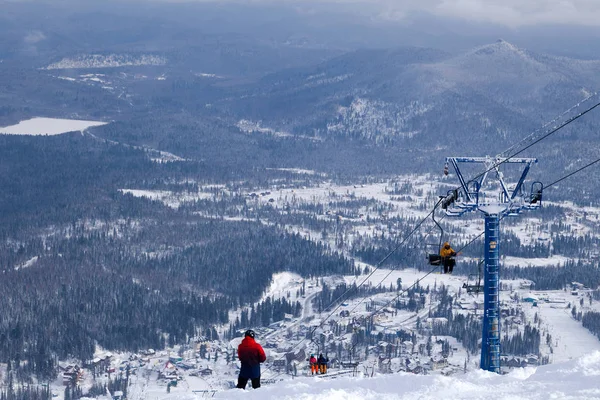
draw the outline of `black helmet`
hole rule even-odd
[[[244,336],[246,337],[250,336],[248,337],[254,338],[255,336],[255,332],[252,330],[250,329],[246,331]]]

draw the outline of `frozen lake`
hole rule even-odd
[[[77,131],[83,131],[89,127],[105,125],[107,122],[81,120],[63,119],[36,117],[31,119],[22,121],[15,125],[4,127],[0,127],[0,134],[25,135],[56,135],[68,132]]]

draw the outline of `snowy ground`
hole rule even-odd
[[[581,322],[576,320],[572,317],[570,308],[567,307],[569,303],[575,304],[578,309],[580,308],[580,301],[582,294],[574,296],[570,292],[554,291],[549,291],[545,292],[537,292],[546,295],[549,302],[541,301],[537,303],[537,307],[526,307],[524,308],[531,320],[536,312],[541,319],[543,327],[547,329],[552,335],[554,344],[550,358],[550,362],[561,362],[577,358],[594,351],[600,351],[600,340],[589,331],[581,326]]]
[[[317,378],[305,378],[242,393],[232,391],[217,393],[216,398],[239,399],[281,399],[311,400],[317,398],[336,400],[393,400],[397,400],[484,399],[491,398],[500,400],[527,399],[600,399],[600,389],[598,383],[600,376],[600,352],[595,352],[580,359],[563,364],[516,370],[508,375],[502,376],[478,370],[466,374],[449,377],[441,376],[421,376],[409,374],[384,375],[371,378],[341,378],[334,380],[321,380]]]
[[[157,200],[170,207],[177,209],[183,202],[199,199],[209,199],[213,197],[212,193],[200,192],[194,194],[184,193],[174,193],[169,191],[153,190],[144,190],[124,189],[119,190],[124,194],[130,194],[135,197],[144,197],[153,200]]]
[[[79,131],[83,131],[89,127],[105,125],[107,122],[79,120],[62,119],[38,117],[22,121],[15,125],[4,127],[0,127],[0,134],[25,135],[56,135],[68,132]]]
[[[563,265],[571,259],[558,255],[556,255],[550,258],[526,258],[507,256],[502,259],[505,266],[533,267],[543,267],[552,266]]]
[[[266,385],[257,390],[250,389],[243,391],[236,389],[214,392],[214,398],[225,399],[244,399],[312,400],[316,399],[341,400],[401,400],[480,399],[514,400],[521,399],[539,400],[556,399],[600,399],[600,352],[596,351],[572,361],[534,368],[517,369],[506,375],[499,375],[479,370],[447,377],[440,375],[416,375],[403,373],[370,377],[340,377],[336,379],[323,379],[315,377],[304,377]],[[187,392],[179,389],[169,394],[151,389],[144,392],[144,398],[157,400],[168,399],[180,400],[210,398],[213,392]]]
[[[401,238],[406,233],[396,231],[393,225],[387,222],[392,217],[421,219],[428,215],[440,191],[440,185],[449,183],[435,180],[428,176],[405,175],[383,182],[349,185],[337,185],[321,175],[322,181],[311,186],[289,188],[257,188],[245,191],[241,190],[233,194],[247,197],[248,208],[267,207],[282,211],[292,209],[298,214],[309,213],[301,208],[307,205],[320,205],[324,212],[313,216],[331,224],[336,220],[343,229],[346,246],[350,247],[357,238],[378,235],[383,235]],[[561,221],[564,225],[562,234],[580,236],[587,234],[598,236],[600,221],[600,208],[588,207],[583,210],[570,203],[550,203],[565,210],[566,217]],[[553,238],[550,234],[552,222],[543,221],[532,211],[531,215],[521,221],[502,224],[502,234],[509,231],[518,237],[523,245],[532,245],[537,243],[552,246]],[[483,219],[474,214],[466,218],[445,218],[444,223],[451,226],[444,239],[468,241],[481,234],[483,227]],[[205,199],[206,193],[174,193],[171,197],[168,192],[138,191],[123,188],[123,192],[128,192],[134,195],[157,199],[172,207],[174,197],[178,198],[176,203]],[[550,258],[523,258],[507,256],[502,259],[503,265],[508,266],[530,267],[563,265],[572,259],[555,254]],[[296,226],[286,225],[285,229],[317,241],[323,240],[321,232],[308,231],[305,226]],[[439,233],[430,217],[421,228],[423,232],[429,231],[429,240],[434,242]],[[362,200],[365,206],[345,210],[340,203]],[[300,175],[318,175],[314,171],[287,169]],[[334,246],[335,235],[328,231],[330,245]],[[404,194],[392,194],[395,188]],[[439,221],[444,218],[437,213]],[[271,221],[262,221],[267,224]]]
[[[300,275],[288,272],[274,273],[271,284],[267,289],[261,300],[268,298],[266,297],[285,298],[289,292],[292,301],[296,300],[296,291],[301,287],[303,279]]]

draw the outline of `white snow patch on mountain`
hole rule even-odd
[[[324,77],[326,74],[323,72],[318,74],[312,75],[306,78],[307,81],[310,81],[319,78]]]
[[[182,204],[186,202],[190,202],[201,199],[210,199],[213,195],[210,193],[199,192],[195,193],[185,192],[180,193],[176,192],[157,190],[122,189],[118,190],[124,194],[130,194],[135,197],[144,197],[152,200],[156,200],[161,202],[169,207],[176,209]]]
[[[557,255],[553,256],[548,258],[525,258],[509,256],[506,256],[502,259],[504,266],[532,267],[548,267],[560,265],[564,265],[568,261],[572,259],[563,256]]]
[[[218,75],[213,73],[208,73],[200,72],[198,73],[194,73],[195,76],[203,78],[222,78],[222,77]]]
[[[302,169],[298,168],[266,168],[266,170],[275,170],[280,171],[289,172],[297,174],[311,175],[328,176],[324,173],[320,173],[313,170]]]
[[[288,132],[283,131],[279,131],[275,129],[270,128],[261,126],[261,122],[255,122],[250,120],[242,119],[236,125],[242,132],[247,133],[259,133],[273,136],[277,137],[300,138],[312,140],[321,140],[318,138],[301,135],[294,135]]]
[[[56,135],[68,132],[79,131],[83,131],[89,127],[105,125],[107,122],[81,120],[63,119],[36,117],[31,119],[22,121],[15,125],[0,128],[0,134],[23,135]]]
[[[328,123],[327,128],[327,133],[354,137],[356,136],[364,138],[373,139],[377,141],[390,137],[410,138],[418,134],[420,131],[410,129],[410,120],[427,112],[433,107],[414,101],[404,107],[381,101],[361,98],[357,98],[347,107],[339,106],[337,119]]]
[[[34,256],[34,257],[19,265],[14,268],[16,270],[18,270],[31,267],[32,266],[36,263],[39,257],[38,256]]]
[[[77,69],[100,68],[111,68],[127,66],[148,66],[146,65],[159,66],[166,65],[167,59],[163,57],[154,55],[136,55],[138,56],[113,54],[105,55],[95,54],[79,55],[73,58],[65,58],[55,63],[48,65],[45,69],[49,70],[60,69]]]
[[[354,75],[352,74],[343,74],[345,75],[340,75],[328,78],[316,79],[310,79],[311,77],[308,78],[309,83],[305,84],[305,87],[314,87],[322,85],[336,83],[344,81],[352,77]]]
[[[290,133],[281,131],[277,131],[273,129],[266,127],[262,127],[260,122],[255,122],[248,120],[242,119],[237,123],[237,127],[243,132],[248,133],[261,133],[281,137],[289,137],[293,136]]]
[[[150,153],[159,154],[156,156],[151,156],[150,158],[153,162],[162,163],[180,161],[186,161],[186,159],[178,156],[172,153],[163,151],[146,148]]]
[[[288,292],[294,292],[301,286],[303,279],[300,275],[294,273],[288,272],[282,272],[280,273],[273,274],[271,284],[266,291],[263,297],[263,299],[270,297],[277,298],[281,298],[286,297]]]

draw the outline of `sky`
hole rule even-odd
[[[237,0],[245,4],[252,3],[296,3],[302,5],[325,3],[336,3],[342,6],[359,6],[370,13],[375,12],[382,18],[400,21],[407,18],[414,13],[424,12],[444,17],[451,17],[465,19],[485,23],[495,23],[515,28],[540,24],[561,24],[591,26],[600,26],[600,1],[596,0],[418,0],[313,0]],[[230,0],[161,0],[181,2],[189,1],[222,2]]]
[[[537,25],[553,25],[557,24],[600,27],[600,1],[596,0],[263,0],[129,0],[140,3],[162,2],[177,3],[191,3],[195,2],[208,3],[238,3],[246,5],[251,4],[289,4],[301,7],[309,7],[327,4],[334,4],[341,9],[345,8],[362,11],[366,15],[376,15],[381,18],[391,20],[401,21],[409,18],[416,13],[425,13],[443,17],[450,17],[485,23],[493,23],[515,28]],[[0,0],[0,4],[15,2],[29,3],[42,2],[50,2],[50,0]],[[50,3],[68,3],[74,0],[54,0]]]
[[[411,12],[418,11],[429,12],[436,15],[448,17],[455,17],[482,22],[491,22],[513,27],[541,24],[568,24],[596,26],[600,25],[600,2],[596,0],[464,0],[423,0],[419,1],[405,0],[372,0],[379,3],[387,9],[391,17],[402,18]]]

